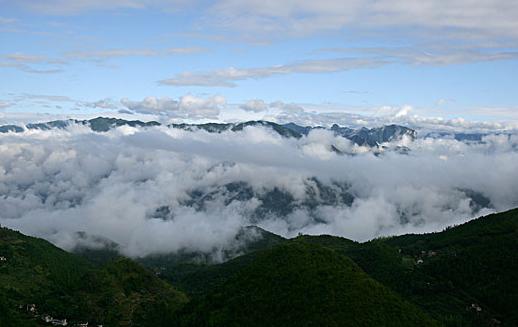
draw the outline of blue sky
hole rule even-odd
[[[391,112],[401,112],[398,108],[411,107],[412,114],[427,117],[462,118],[479,121],[518,121],[518,5],[508,1],[456,0],[446,3],[438,0],[352,1],[347,2],[331,0],[313,1],[226,0],[210,1],[156,0],[79,0],[75,1],[55,0],[0,0],[0,113],[7,117],[11,114],[25,112],[46,112],[52,114],[114,113],[123,112],[155,115],[169,119],[221,119],[220,112],[227,112],[226,117],[245,117],[242,105],[252,99],[262,100],[266,106],[253,111],[253,118],[275,114],[270,103],[278,101],[296,105],[304,110],[346,112],[370,115],[380,112],[380,108],[395,108]]]

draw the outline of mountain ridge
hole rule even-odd
[[[19,308],[35,302],[40,315],[44,313],[78,322],[85,321],[104,323],[108,326],[235,326],[244,324],[259,326],[299,326],[319,324],[334,326],[416,326],[517,326],[518,320],[514,306],[518,298],[518,286],[515,274],[518,269],[518,209],[488,215],[435,233],[405,235],[381,238],[361,243],[329,235],[312,236],[302,235],[292,239],[286,239],[256,227],[244,228],[265,238],[245,248],[242,254],[227,262],[212,264],[176,261],[168,268],[176,273],[172,277],[159,269],[163,262],[139,260],[142,266],[127,258],[111,258],[106,262],[91,263],[83,257],[59,249],[44,240],[31,237],[4,228],[0,229],[0,308],[7,311],[0,318],[0,326],[44,326],[39,316]],[[104,312],[101,303],[118,303]],[[96,259],[93,251],[89,259]]]
[[[292,123],[280,124],[273,122],[261,120],[236,123],[210,123],[196,124],[176,123],[165,125],[155,121],[144,122],[139,120],[127,120],[116,118],[102,117],[99,117],[87,120],[80,120],[74,119],[50,121],[43,123],[30,123],[23,126],[13,125],[6,125],[0,126],[0,133],[21,133],[27,130],[40,130],[65,129],[74,124],[79,125],[88,126],[95,132],[106,132],[114,128],[122,126],[141,127],[164,126],[191,131],[199,130],[203,130],[210,133],[220,133],[225,131],[238,132],[249,126],[262,127],[268,128],[274,131],[282,137],[293,138],[300,138],[307,135],[314,130],[327,130],[333,132],[335,136],[339,136],[347,139],[360,146],[378,147],[383,143],[398,141],[406,137],[413,141],[417,136],[417,132],[407,127],[393,124],[369,129],[364,127],[360,129],[354,129],[346,127],[342,127],[336,124],[329,128],[318,126],[303,126]]]

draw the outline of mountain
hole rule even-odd
[[[355,198],[355,194],[350,190],[350,186],[346,183],[333,181],[327,184],[325,184],[316,178],[309,178],[305,180],[305,196],[303,200],[298,200],[294,198],[292,194],[285,190],[276,187],[256,190],[246,182],[234,182],[205,188],[195,189],[188,193],[188,198],[180,204],[199,210],[204,210],[215,199],[219,200],[223,199],[225,206],[235,201],[247,201],[254,198],[258,199],[260,204],[254,210],[252,214],[252,222],[257,223],[273,215],[281,217],[291,214],[296,210],[304,210],[309,212],[315,221],[319,221],[318,206],[326,205],[333,206],[351,206]],[[154,218],[169,219],[171,209],[162,207],[158,208]]]
[[[276,249],[294,242],[307,244],[309,250],[313,246],[326,248],[338,255],[349,259],[371,278],[391,290],[401,298],[418,307],[442,326],[518,326],[514,304],[518,296],[518,280],[515,275],[518,270],[518,209],[510,211],[479,218],[462,225],[453,227],[439,233],[407,235],[378,239],[363,243],[355,242],[344,238],[326,235],[316,236],[303,235],[291,240],[279,240],[276,246],[265,247],[263,251]],[[178,287],[193,297],[192,302],[182,311],[185,315],[203,317],[192,323],[209,324],[201,311],[211,312],[218,317],[225,317],[225,323],[234,324],[224,310],[228,304],[226,297],[232,298],[227,287],[233,290],[250,287],[258,283],[269,293],[259,293],[255,299],[249,300],[269,304],[265,296],[277,297],[272,294],[280,284],[269,285],[270,280],[290,280],[282,276],[268,277],[260,282],[255,279],[280,269],[269,266],[265,263],[255,264],[259,252],[253,251],[221,264],[184,265],[178,264],[174,270],[175,274],[170,280]],[[243,311],[241,319],[254,314]],[[238,302],[247,303],[248,298],[239,298]],[[281,265],[284,258],[274,263]],[[259,271],[260,275],[253,275],[253,271]],[[255,291],[249,289],[252,298]],[[249,321],[239,320],[248,325]],[[326,292],[334,293],[328,288]],[[264,264],[268,269],[260,267]]]
[[[169,254],[151,255],[135,259],[140,263],[153,271],[162,278],[172,283],[176,287],[190,295],[197,294],[202,294],[215,285],[224,280],[230,275],[225,265],[215,259],[227,261],[235,258],[234,263],[241,261],[248,261],[246,254],[274,247],[284,242],[286,239],[278,235],[269,232],[254,226],[249,226],[241,229],[236,236],[234,243],[239,245],[229,249],[225,249],[217,257],[210,253],[206,253],[183,251]],[[233,271],[236,265],[232,264],[228,268]]]
[[[484,138],[491,136],[496,136],[505,137],[509,139],[513,134],[513,132],[505,132],[499,131],[497,132],[463,132],[456,133],[452,132],[430,132],[424,135],[425,138],[431,138],[452,139],[467,143],[485,143]]]
[[[333,131],[335,135],[344,137],[359,145],[364,145],[373,147],[381,145],[383,143],[401,140],[405,136],[411,140],[415,139],[417,135],[416,131],[399,125],[391,125],[370,129],[364,128],[357,130],[345,127],[334,124],[329,130]],[[318,126],[314,127],[308,126],[301,126],[294,123],[281,124],[265,121],[251,121],[247,122],[234,124],[175,124],[169,125],[170,127],[191,130],[201,129],[211,133],[219,133],[225,131],[239,131],[248,126],[258,126],[270,128],[282,136],[287,137],[301,138],[302,136],[306,136],[313,130],[321,129],[326,130],[326,128]]]
[[[417,136],[417,132],[409,128],[397,125],[390,125],[377,128],[367,129],[369,128],[363,128],[356,130],[345,127],[341,127],[335,124],[330,128],[336,134],[344,137],[361,146],[367,145],[371,147],[377,146],[387,142],[399,141],[405,137],[413,141]]]
[[[357,243],[341,238],[326,236],[302,236],[304,241],[329,247],[350,258],[362,268],[366,273],[420,307],[446,326],[518,326],[518,317],[514,304],[518,299],[518,280],[515,275],[518,270],[518,208],[510,211],[479,218],[459,226],[452,227],[441,232],[421,235],[415,234],[378,239],[364,243]]]
[[[506,212],[482,217],[459,226],[449,228],[443,232],[423,235],[404,235],[387,240],[387,244],[394,247],[398,247],[403,255],[419,258],[423,261],[419,266],[419,273],[414,279],[423,280],[422,276],[429,277],[430,283],[428,290],[436,293],[432,297],[433,301],[444,301],[444,297],[440,297],[441,294],[457,297],[458,300],[464,299],[473,312],[472,304],[476,305],[477,318],[486,323],[494,323],[499,322],[503,326],[518,326],[518,314],[514,304],[518,299],[518,279],[516,275],[518,268],[518,208]],[[426,305],[435,305],[431,302]]]
[[[218,123],[196,124],[171,124],[167,127],[182,129],[192,131],[198,130],[202,130],[206,131],[210,133],[220,133],[226,131],[234,131],[232,132],[240,131],[249,126],[269,128],[273,130],[283,137],[290,137],[299,138],[303,136],[303,134],[279,124],[273,122],[265,121],[246,121],[248,122],[236,123],[224,123],[220,124]]]
[[[327,235],[313,236],[301,235],[293,239],[287,239],[253,226],[243,228],[235,238],[240,246],[229,252],[225,262],[198,259],[204,255],[188,252],[139,258],[137,263],[118,254],[116,245],[106,240],[107,251],[90,250],[72,254],[59,249],[44,240],[26,236],[5,228],[0,228],[0,326],[34,326],[45,325],[41,320],[46,314],[59,319],[67,318],[70,323],[87,322],[109,326],[395,326],[518,326],[518,315],[514,305],[518,300],[518,209],[490,215],[436,233],[404,235],[377,239],[362,243]],[[33,303],[36,312],[28,312]]]
[[[24,130],[22,127],[14,125],[2,125],[4,126],[0,126],[0,133],[10,133],[8,132],[20,133],[24,131]]]
[[[98,117],[93,119],[87,120],[60,120],[43,123],[28,124],[24,127],[29,130],[34,129],[42,130],[59,129],[63,129],[68,127],[73,124],[89,126],[93,131],[98,132],[106,132],[113,128],[123,126],[140,127],[159,126],[160,123],[153,121],[148,122],[144,122],[137,120],[130,121],[122,119],[102,117]],[[19,132],[23,131],[24,129],[20,127]]]
[[[37,129],[37,130],[64,129],[74,124],[89,126],[94,132],[105,132],[111,129],[122,126],[143,127],[160,126],[161,124],[155,121],[145,122],[134,120],[130,121],[122,119],[102,117],[98,117],[90,120],[60,120],[43,123],[38,123],[28,124],[24,126],[8,125],[0,126],[0,133],[7,133],[9,132],[20,133],[26,130]],[[170,128],[177,128],[191,131],[198,130],[202,130],[212,133],[220,133],[224,131],[231,131],[235,132],[240,131],[249,126],[261,127],[271,129],[283,137],[292,138],[300,138],[307,135],[311,131],[317,129],[327,129],[322,127],[301,126],[293,123],[283,124],[279,124],[267,121],[246,121],[248,122],[236,123],[176,124],[172,124],[166,125]],[[370,129],[364,128],[357,130],[339,126],[335,124],[329,130],[333,131],[335,135],[346,138],[359,145],[364,146],[376,147],[388,142],[398,141],[406,137],[413,141],[416,137],[416,131],[399,125],[391,125]]]
[[[66,319],[70,324],[78,323],[103,324],[107,326],[164,326],[173,322],[173,312],[188,300],[186,296],[139,265],[128,259],[120,258],[106,264],[101,267],[97,267],[81,257],[64,251],[41,239],[26,236],[4,228],[0,228],[0,308],[4,308],[0,316],[0,327],[17,326],[39,326],[46,315],[50,316],[54,319]]]
[[[368,276],[351,260],[327,248],[296,241],[289,241],[284,244],[250,254],[253,258],[234,273],[225,283],[211,291],[206,295],[189,303],[180,313],[183,326],[418,326],[439,326],[435,322],[419,309]]]

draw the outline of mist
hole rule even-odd
[[[450,225],[462,223],[477,216],[518,206],[518,136],[490,135],[478,143],[465,143],[450,139],[421,138],[414,141],[404,139],[396,144],[387,144],[388,148],[405,146],[410,150],[403,153],[389,149],[380,153],[354,144],[325,130],[315,130],[302,139],[284,138],[266,128],[248,126],[243,131],[214,134],[203,131],[188,131],[164,127],[138,128],[123,126],[104,133],[96,133],[84,126],[72,126],[67,129],[43,131],[35,130],[0,135],[0,224],[34,236],[42,237],[67,250],[80,246],[101,247],[103,240],[116,241],[122,254],[134,257],[184,250],[206,252],[232,247],[236,235],[243,226],[255,225],[289,238],[301,233],[339,235],[358,241],[403,233],[439,231]],[[291,202],[289,208],[272,208],[265,205],[271,194],[280,194]],[[351,200],[324,201],[323,190],[347,194]]]

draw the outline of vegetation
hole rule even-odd
[[[143,258],[136,263],[117,254],[115,245],[103,251],[81,249],[80,255],[65,252],[42,240],[0,227],[0,263],[0,326],[40,326],[42,321],[26,311],[25,304],[36,304],[38,313],[77,322],[101,323],[105,326],[398,326],[518,326],[518,312],[515,308],[518,298],[518,209],[483,217],[441,232],[422,235],[407,235],[378,239],[363,243],[332,236],[302,236],[289,240],[251,226],[235,237],[237,241],[247,240],[237,251],[226,253],[227,258],[235,257],[223,263],[216,263],[199,254],[183,253]],[[250,239],[249,232],[261,237]]]
[[[323,247],[295,241],[291,241],[281,245],[253,254],[254,259],[245,265],[223,284],[204,296],[189,303],[180,314],[182,325],[189,326],[418,326],[436,326],[437,324],[419,309],[402,299],[393,292],[371,278],[349,259]]]
[[[0,326],[22,326],[22,322],[31,327],[42,320],[35,319],[34,313],[28,313],[26,309],[27,304],[35,304],[38,315],[46,314],[58,318],[66,318],[70,321],[80,322],[101,323],[110,326],[149,326],[166,325],[171,322],[176,309],[187,301],[187,297],[142,267],[128,259],[117,259],[99,269],[79,256],[68,253],[43,240],[26,236],[1,227],[0,232],[0,255],[7,259],[0,263],[0,307],[5,309]]]
[[[515,308],[518,298],[518,225],[518,209],[479,218],[462,225],[450,228],[442,232],[422,235],[406,235],[389,238],[379,239],[364,243],[354,243],[345,239],[328,236],[302,236],[303,241],[324,245],[350,258],[372,277],[419,306],[446,326],[518,326],[518,313]]]

